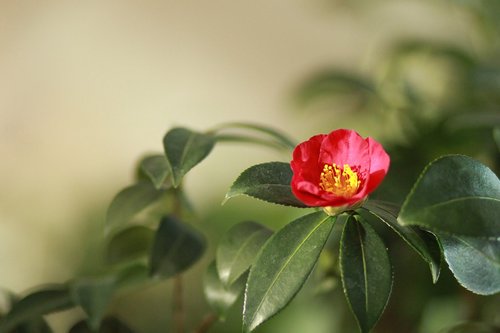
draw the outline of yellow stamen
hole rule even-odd
[[[348,164],[344,164],[343,168],[338,167],[336,164],[331,165],[325,164],[322,172],[320,176],[320,183],[319,185],[324,191],[329,192],[337,196],[340,196],[345,198],[349,198],[356,194],[359,188],[361,181],[359,177],[357,172],[352,170]]]

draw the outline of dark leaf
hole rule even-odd
[[[398,234],[412,248],[428,263],[434,284],[439,279],[442,258],[439,246],[435,237],[431,234],[411,226],[406,226],[400,225],[397,221],[397,214],[384,206],[373,201],[368,201],[363,206],[363,208],[379,219],[384,222]]]
[[[369,332],[375,325],[382,314],[388,301],[392,287],[392,270],[387,250],[383,242],[373,229],[358,216],[359,220],[351,216],[345,224],[341,239],[340,260],[341,275],[345,295],[352,310],[363,333]]]
[[[326,215],[322,212],[316,212],[300,218],[290,223],[273,235],[265,245],[250,270],[246,289],[243,316],[243,327],[245,332],[253,331],[259,325],[277,313],[287,305],[301,288],[312,270],[326,242],[334,224],[335,218]]]
[[[180,221],[176,218],[172,216],[167,216],[161,219],[160,225],[156,233],[150,260],[151,266],[151,275],[164,278],[168,278],[184,271],[196,262],[201,256],[205,249],[205,240],[202,234],[190,226]]]
[[[278,204],[303,208],[307,206],[298,200],[292,193],[291,188],[292,171],[288,163],[278,162],[270,162],[252,166],[244,171],[235,181],[226,195],[225,201],[233,197],[240,195],[246,195],[269,202]]]
[[[210,153],[214,146],[215,142],[215,137],[209,134],[197,133],[185,128],[174,128],[165,135],[163,142],[168,167],[171,174],[174,187],[177,187],[186,173],[204,159]]]
[[[488,168],[474,159],[464,156],[454,155],[440,158],[428,165],[421,175],[402,207],[398,220],[401,225],[416,225],[434,231],[459,235],[493,237],[500,237],[500,182],[496,175]]]
[[[53,286],[49,286],[34,292],[26,296],[15,303],[8,314],[0,320],[0,332],[8,332],[22,323],[36,319],[43,315],[68,309],[74,306],[69,293],[68,287],[65,285],[55,285]]]
[[[477,237],[455,236],[443,234],[438,234],[438,238],[440,239],[444,252],[445,259],[450,269],[459,283],[467,289],[475,293],[483,295],[490,295],[500,292],[500,239],[490,238],[491,239]]]
[[[218,273],[222,282],[227,285],[234,283],[244,272],[248,270],[250,266],[254,261],[257,254],[267,239],[271,236],[273,232],[267,228],[255,222],[248,221],[236,225],[232,227],[220,242],[216,252],[216,262]]]

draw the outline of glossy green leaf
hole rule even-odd
[[[74,306],[69,293],[68,287],[65,285],[56,285],[52,286],[48,286],[43,289],[33,292],[16,302],[8,313],[0,321],[0,332],[8,332],[12,329],[25,322],[33,320],[43,315],[68,309]]]
[[[375,201],[368,201],[361,207],[388,225],[392,229],[413,249],[428,263],[434,284],[439,279],[442,258],[439,246],[435,237],[431,234],[411,226],[406,226],[400,225],[397,221],[397,214],[389,208]]]
[[[169,169],[167,161],[164,155],[153,155],[145,157],[141,162],[140,167],[141,171],[149,178],[154,185],[156,189],[162,188],[167,178],[169,173]]]
[[[107,247],[107,251],[106,255],[107,261],[111,264],[115,264],[136,259],[147,255],[151,248],[154,237],[154,231],[144,226],[133,226],[121,231],[112,237]]]
[[[165,135],[163,142],[168,167],[171,174],[174,187],[177,187],[186,173],[204,159],[212,150],[216,141],[213,135],[195,132],[185,128],[174,128]]]
[[[204,286],[204,293],[207,300],[211,307],[217,314],[223,320],[228,309],[235,303],[245,287],[246,278],[242,277],[234,283],[228,286],[223,283],[219,277],[215,263],[213,261],[208,267],[205,273],[203,282]]]
[[[117,279],[115,275],[110,274],[102,276],[80,278],[74,281],[71,286],[71,294],[72,298],[76,304],[80,305],[88,317],[87,321],[90,328],[95,331],[99,328],[101,321],[105,314],[116,287]]]
[[[77,323],[70,329],[68,333],[128,333],[133,333],[135,332],[131,329],[119,319],[114,317],[106,317],[102,322],[101,326],[100,326],[98,331],[91,329],[88,325],[86,321],[81,321]]]
[[[218,273],[222,282],[227,285],[234,283],[244,272],[248,270],[250,266],[254,261],[257,254],[267,239],[274,233],[269,229],[255,222],[248,221],[237,224],[231,228],[220,242],[216,252],[216,262]]]
[[[137,214],[158,199],[159,199],[164,192],[156,189],[150,182],[141,182],[123,189],[115,196],[110,205],[107,214],[107,224],[110,226],[117,226],[128,222]]]
[[[439,331],[439,333],[498,333],[499,329],[498,327],[494,327],[488,324],[484,323],[475,323],[471,322],[473,323],[464,323],[448,328]]]
[[[500,292],[500,239],[490,238],[491,239],[477,237],[455,236],[443,234],[437,234],[440,240],[443,248],[445,259],[450,269],[459,283],[467,289],[475,293],[483,295],[490,295]]]
[[[287,305],[301,288],[312,270],[326,242],[334,224],[335,218],[326,215],[322,212],[315,212],[293,221],[273,235],[264,246],[250,270],[245,293],[245,300],[243,314],[243,327],[245,332],[252,331],[259,325],[277,313]]]
[[[225,201],[233,197],[241,195],[247,195],[255,198],[273,203],[290,206],[299,207],[308,207],[293,195],[290,185],[293,173],[290,167],[289,163],[277,162],[270,162],[252,166],[244,171],[234,182],[226,195]]]
[[[200,259],[206,247],[204,236],[192,227],[172,216],[167,216],[161,219],[160,225],[156,233],[150,260],[151,270],[151,275],[164,278],[168,278],[184,271]]]
[[[444,232],[458,235],[496,237],[500,237],[500,182],[496,175],[488,168],[474,159],[464,156],[454,155],[439,158],[426,167],[402,207],[398,220],[401,225],[417,225],[423,228],[438,232]]]
[[[392,287],[392,270],[387,250],[383,242],[370,225],[366,223],[358,216],[349,218],[344,227],[341,239],[340,254],[340,261],[341,275],[344,292],[351,309],[354,314],[362,332],[370,332],[382,314],[389,299]]]
[[[39,317],[37,318],[29,320],[31,321],[24,322],[16,327],[15,329],[9,332],[10,333],[53,333],[53,331],[48,324],[43,318],[44,317]]]

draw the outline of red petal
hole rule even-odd
[[[370,148],[370,156],[371,160],[370,167],[370,173],[366,187],[366,195],[372,192],[377,188],[384,178],[388,171],[390,163],[390,158],[383,148],[381,144],[371,138],[367,138]]]
[[[309,140],[299,144],[294,150],[293,155],[293,159],[291,162],[291,167],[295,177],[299,176],[311,182],[316,182],[317,177],[319,180],[319,175],[321,171],[322,166],[318,166],[318,158],[320,150],[321,144],[326,136],[325,134],[321,134],[311,137]]]
[[[331,132],[324,140],[320,150],[320,156],[318,161],[321,165],[328,164],[336,164],[340,166],[347,164],[352,167],[359,167],[363,173],[363,171],[368,171],[370,163],[369,146],[368,142],[357,133],[355,131],[343,129],[339,129]]]

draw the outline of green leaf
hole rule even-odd
[[[135,332],[128,327],[120,320],[114,317],[106,317],[102,322],[101,326],[97,332],[100,333],[133,333]],[[71,328],[68,333],[95,333],[95,330],[90,329],[86,321],[80,321]]]
[[[400,225],[397,221],[397,215],[388,208],[378,202],[369,200],[365,203],[362,208],[367,211],[380,220],[384,222],[392,229],[413,249],[428,263],[432,275],[433,283],[437,282],[440,274],[441,262],[442,261],[441,252],[435,236],[431,234],[411,226],[406,226]]]
[[[359,220],[351,216],[345,224],[341,239],[340,258],[341,275],[344,292],[351,309],[354,314],[362,332],[370,332],[382,314],[388,301],[392,287],[392,270],[387,250],[383,242],[370,225],[358,216]]]
[[[488,168],[474,159],[464,156],[454,155],[439,158],[426,167],[403,204],[398,220],[401,225],[417,225],[423,228],[438,232],[444,232],[458,235],[496,237],[500,237],[500,182],[496,175]]]
[[[255,222],[247,221],[236,225],[231,228],[220,242],[216,252],[216,262],[218,273],[222,282],[227,285],[234,283],[244,272],[248,270],[250,266],[254,261],[257,254],[267,239],[271,236],[273,232],[267,228]]]
[[[149,178],[154,185],[156,189],[162,188],[166,180],[169,173],[169,169],[167,161],[164,155],[153,155],[145,157],[141,162],[140,167],[141,171]]]
[[[448,328],[439,331],[439,333],[498,333],[498,328],[496,328],[485,323],[464,323]]]
[[[312,270],[326,242],[334,224],[335,218],[326,215],[322,212],[316,212],[300,218],[290,223],[275,234],[267,241],[250,270],[245,293],[245,300],[243,314],[243,327],[245,332],[252,331],[259,325],[277,313],[287,305],[301,288]]]
[[[490,238],[471,237],[441,234],[437,235],[441,242],[444,252],[445,259],[450,269],[459,283],[467,289],[475,293],[483,295],[491,295],[500,292],[500,239]]]
[[[102,276],[80,278],[74,281],[71,286],[71,296],[75,303],[80,305],[88,317],[87,321],[89,326],[93,331],[97,331],[115,290],[117,281],[117,277],[111,274]]]
[[[208,267],[204,276],[204,293],[207,300],[211,307],[218,315],[223,320],[228,309],[235,303],[245,287],[245,283],[246,279],[243,277],[236,282],[227,287],[219,277],[215,263],[213,261]]]
[[[110,205],[107,214],[107,224],[110,226],[115,226],[129,222],[133,217],[145,208],[161,197],[164,192],[156,189],[150,182],[141,182],[124,189],[115,196]]]
[[[293,173],[290,167],[289,163],[277,162],[270,162],[252,166],[244,171],[235,181],[226,195],[225,201],[233,197],[241,195],[247,195],[262,200],[278,204],[303,208],[307,206],[298,200],[292,193],[290,185]]]
[[[106,254],[107,260],[110,264],[115,264],[136,259],[145,256],[149,253],[154,237],[154,231],[144,226],[133,226],[119,232],[113,236],[108,245]]]
[[[194,132],[185,128],[174,128],[167,133],[163,139],[164,149],[170,173],[171,173],[174,187],[179,186],[184,175],[191,169],[204,159],[212,150],[216,141],[213,135]]]
[[[205,249],[205,240],[202,234],[187,224],[180,221],[173,216],[165,216],[161,221],[155,236],[150,262],[151,266],[151,275],[164,278],[168,278],[182,272],[198,261]]]
[[[43,315],[68,309],[74,306],[69,293],[68,287],[65,285],[54,285],[45,287],[26,296],[14,304],[9,313],[0,320],[0,332],[8,332],[22,323],[33,320]]]

